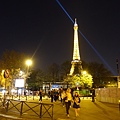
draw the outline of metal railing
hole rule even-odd
[[[12,100],[8,99],[7,101],[6,99],[4,105],[1,101],[2,105],[1,103],[0,108],[3,107],[5,108],[5,112],[8,114],[17,113],[21,116],[19,117],[28,117],[28,115],[33,117],[35,116],[36,118],[36,116],[40,118],[51,118],[53,120],[53,106],[54,106],[53,104],[45,103],[33,102],[29,102],[21,100]]]

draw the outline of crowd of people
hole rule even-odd
[[[73,92],[70,88],[66,89],[60,88],[62,89],[56,90],[58,89],[54,89],[48,92],[48,96],[51,100],[52,103],[54,101],[55,102],[59,100],[60,100],[63,106],[64,108],[65,106],[66,112],[67,117],[69,117],[69,113],[70,107],[73,107],[74,108],[76,117],[79,116],[80,105],[81,99],[80,101],[80,96],[78,92]],[[42,90],[40,90],[39,93],[39,102],[42,102]]]

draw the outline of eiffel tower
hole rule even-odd
[[[76,74],[81,74],[82,67],[81,63],[82,65],[82,62],[80,58],[79,48],[78,35],[78,26],[77,21],[75,18],[74,29],[74,42],[73,55],[73,59],[71,63],[72,65],[70,70],[70,74],[68,75],[72,76]]]

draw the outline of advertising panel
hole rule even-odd
[[[23,79],[16,79],[15,82],[15,87],[20,87],[20,88],[24,87],[24,84],[25,80]]]

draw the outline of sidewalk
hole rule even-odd
[[[66,111],[65,107],[63,107],[61,102],[60,101],[54,102],[53,101],[54,106],[53,111],[53,120],[120,120],[120,116],[119,105],[117,104],[106,103],[98,102],[99,101],[92,102],[90,98],[89,99],[87,98],[81,98],[81,100],[80,107],[81,105],[80,111],[80,115],[79,117],[75,117],[74,107],[73,109],[71,106],[70,111],[70,116],[68,119],[66,115]],[[34,117],[28,114],[26,117],[23,117],[23,120],[51,120],[51,118],[45,118],[43,117],[42,119],[38,118],[35,119]],[[51,103],[50,100],[51,99],[43,99],[42,103]],[[30,99],[26,101],[30,102],[28,101],[33,102],[31,101],[36,102],[37,102],[40,100],[38,99]],[[28,117],[30,118],[25,118]]]
[[[115,105],[103,103],[95,101],[97,102],[94,103],[90,101],[92,100],[81,100],[81,104],[80,115],[79,117],[75,117],[74,109],[72,108],[70,108],[70,118],[67,118],[65,115],[65,108],[62,107],[61,104],[57,104],[56,102],[54,109],[54,119],[57,120],[120,120],[120,115],[119,106],[114,104]]]
[[[80,115],[79,117],[75,117],[74,107],[73,109],[71,106],[70,111],[70,116],[68,119],[66,115],[66,111],[65,107],[63,107],[60,101],[54,102],[53,101],[54,107],[53,111],[54,115],[54,120],[120,120],[120,116],[119,105],[117,104],[107,103],[97,102],[99,101],[92,102],[90,98],[83,98],[85,99],[81,99],[81,103],[80,104],[81,106],[80,111]],[[47,99],[43,99],[43,103],[44,102],[50,103],[50,99],[46,100]],[[44,119],[43,117],[43,120],[50,120],[48,119]]]

